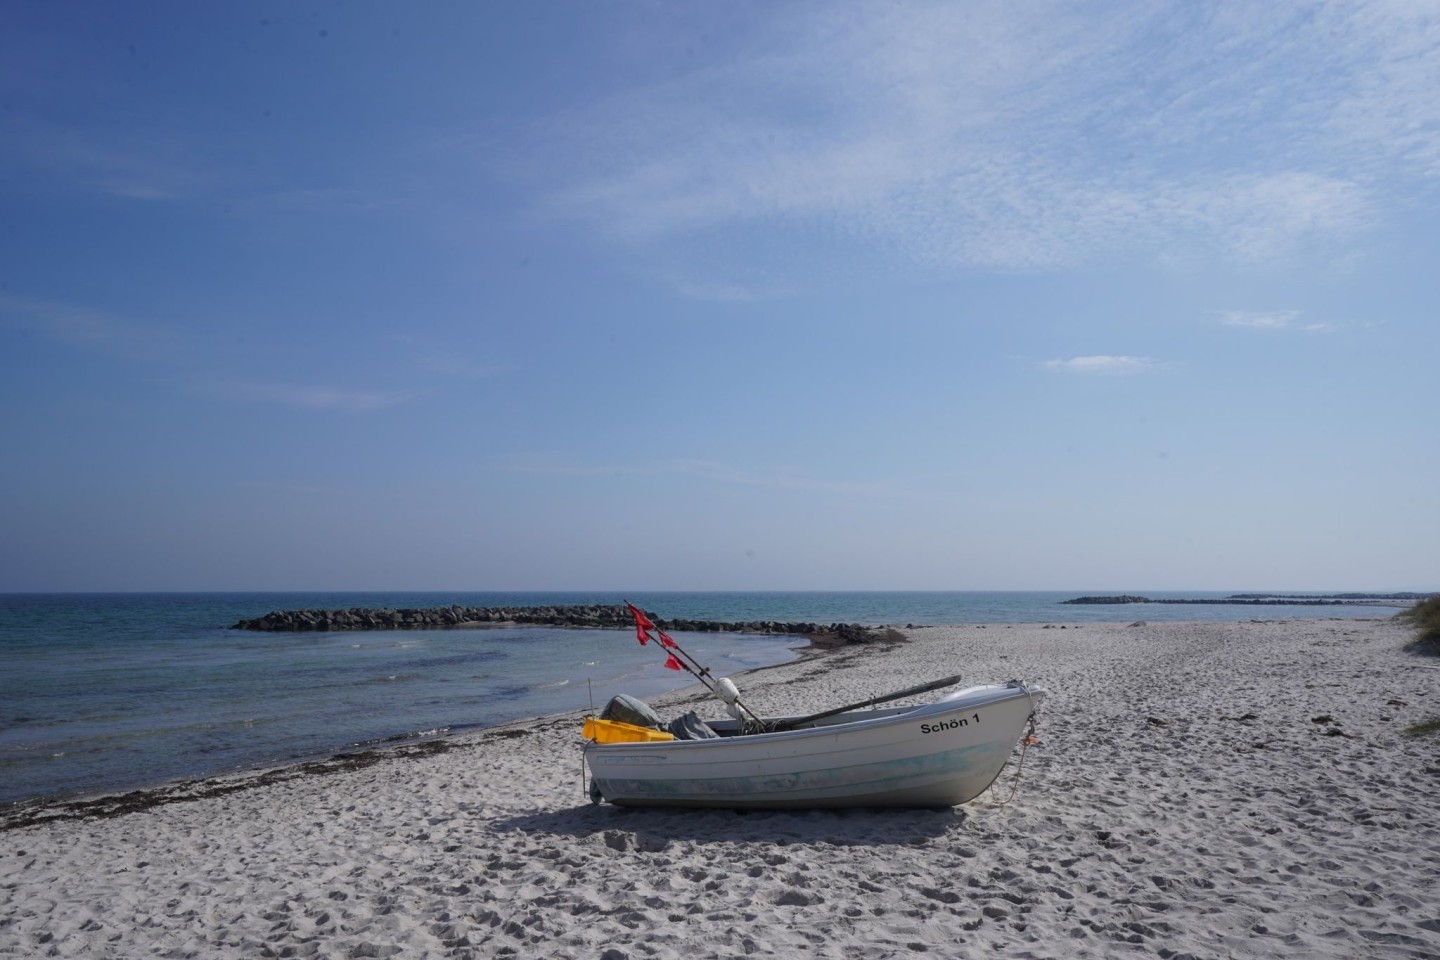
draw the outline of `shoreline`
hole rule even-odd
[[[385,761],[403,761],[477,747],[497,739],[510,739],[516,729],[581,721],[592,712],[587,708],[509,720],[499,724],[470,727],[412,739],[397,733],[394,744],[357,744],[353,750],[344,749],[195,777],[183,777],[130,788],[88,791],[21,800],[0,809],[0,833],[52,822],[110,818],[177,803],[184,803],[257,789],[292,780],[326,776],[363,769]],[[1069,622],[1002,624],[910,625],[903,628],[882,625],[869,628],[880,638],[864,644],[835,643],[832,636],[809,636],[807,645],[796,648],[796,659],[750,668],[734,675],[736,680],[801,665],[809,661],[858,656],[864,652],[893,653],[919,631],[1034,629],[1133,628],[1153,626],[1149,621]],[[656,708],[694,707],[712,702],[708,691],[697,681],[647,700]],[[520,622],[459,624],[439,629],[485,629],[527,626]],[[1211,621],[1173,622],[1167,625],[1208,625]],[[902,634],[905,641],[882,636],[885,632]],[[1421,668],[1440,670],[1440,665],[1415,664]],[[1248,623],[1292,622],[1256,619]],[[1343,617],[1345,623],[1367,622]],[[1293,622],[1316,622],[1318,617]]]
[[[219,773],[207,776],[178,778],[128,789],[88,791],[19,801],[0,807],[0,833],[52,822],[111,818],[176,803],[184,803],[255,789],[306,777],[321,777],[365,768],[389,760],[416,759],[514,737],[514,730],[539,724],[578,723],[592,711],[588,708],[510,720],[499,724],[469,727],[389,745],[376,744]],[[751,668],[734,675],[742,677],[799,664],[809,659],[841,655],[847,646],[812,637],[806,646],[796,648],[797,658]],[[680,702],[709,700],[709,694],[698,681],[651,699],[657,704],[681,697]],[[873,649],[889,649],[898,643],[892,640],[878,640],[864,646]],[[487,629],[501,624],[468,624],[448,629]]]
[[[1022,677],[1049,689],[1015,799],[1013,761],[990,791],[965,806],[939,811],[649,811],[590,805],[580,776],[578,711],[443,738],[427,751],[383,750],[345,769],[278,768],[293,775],[99,818],[52,820],[6,831],[0,954],[88,956],[550,956],[703,960],[740,954],[899,958],[927,948],[948,956],[994,951],[1033,957],[1417,957],[1440,954],[1440,916],[1432,897],[1440,875],[1440,831],[1436,822],[1437,739],[1402,737],[1403,728],[1433,711],[1434,666],[1402,649],[1411,632],[1390,620],[1345,618],[1266,621],[974,625],[910,629],[896,648],[849,647],[739,674],[741,693],[761,714],[825,708],[957,672],[976,683]],[[664,716],[691,709],[718,718],[719,704],[694,685],[649,701]]]

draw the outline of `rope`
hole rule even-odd
[[[1035,721],[1033,712],[1029,719],[1029,726],[1026,734],[1021,740],[1022,748],[1016,774],[1012,783],[1012,788],[1010,794],[1006,799],[995,804],[996,807],[1003,807],[1013,800],[1018,790],[1019,784],[1028,747],[1039,742],[1035,737]]]

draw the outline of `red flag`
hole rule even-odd
[[[678,644],[670,637],[662,631],[657,629],[656,631],[658,635],[660,644],[666,648],[677,648]]]
[[[664,665],[666,669],[677,670],[677,671],[685,669],[684,668],[681,662],[672,654],[668,656],[668,658]]]
[[[627,606],[631,612],[637,625],[646,629],[654,629],[655,625],[642,610],[627,602]]]
[[[649,629],[657,629],[644,612],[627,602],[627,606],[631,612],[636,624],[637,640],[642,646],[647,644],[650,638],[648,633]]]

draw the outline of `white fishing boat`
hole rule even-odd
[[[592,800],[627,806],[738,808],[902,807],[944,807],[968,802],[987,789],[1003,769],[1046,693],[1014,679],[1006,683],[971,686],[922,705],[874,709],[843,708],[809,716],[760,721],[743,704],[734,712],[740,719],[710,723],[714,739],[601,742],[602,736],[584,745]],[[866,702],[862,707],[956,682],[950,679]],[[716,692],[730,704],[738,701],[728,680],[720,680]],[[634,736],[669,737],[659,732]]]

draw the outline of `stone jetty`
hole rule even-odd
[[[1387,606],[1404,605],[1413,600],[1425,598],[1425,594],[1340,594],[1319,596],[1239,594],[1221,598],[1172,598],[1154,599],[1135,595],[1087,596],[1061,601],[1061,604],[1083,605],[1166,604],[1177,605],[1293,606],[1363,606],[1374,605]]]
[[[271,632],[444,629],[469,627],[527,625],[613,629],[632,629],[634,622],[626,605],[590,605],[488,608],[454,605],[428,608],[358,608],[327,610],[308,609],[270,612],[261,617],[242,620],[232,625],[232,629]],[[826,646],[898,640],[899,633],[882,628],[870,628],[855,624],[800,622],[754,621],[731,622],[661,618],[648,614],[659,628],[674,632],[716,632],[804,636]]]

